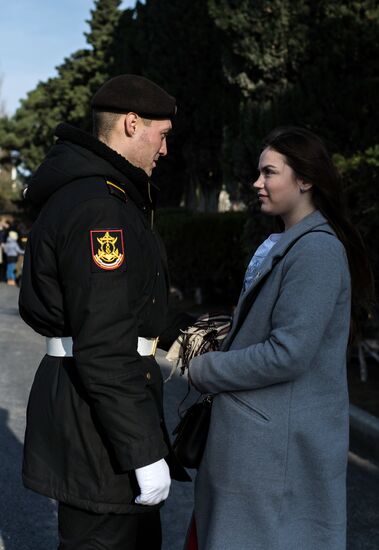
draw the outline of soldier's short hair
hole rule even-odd
[[[107,140],[112,132],[117,121],[123,114],[103,111],[93,111],[93,133],[97,138],[101,137]]]

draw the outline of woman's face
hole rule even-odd
[[[312,184],[305,183],[297,178],[291,167],[287,164],[284,156],[272,149],[266,148],[262,153],[260,157],[258,169],[260,175],[257,180],[253,183],[253,187],[257,190],[262,212],[271,215],[280,216],[285,224],[285,229],[287,229],[299,221],[314,210],[310,190]]]

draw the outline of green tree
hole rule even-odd
[[[351,213],[351,217],[353,222],[360,231],[364,238],[376,279],[377,288],[379,283],[379,253],[376,239],[379,232],[379,196],[378,192],[379,182],[379,144],[362,151],[357,152],[350,157],[346,157],[340,154],[334,154],[334,161],[340,172],[343,181],[349,209]]]
[[[16,136],[12,131],[12,120],[7,116],[5,103],[2,99],[1,91],[3,78],[0,74],[0,212],[15,212],[17,209],[16,202],[20,197],[22,183],[15,173],[16,158],[13,152],[18,141]]]
[[[35,169],[51,143],[54,126],[63,119],[87,130],[90,125],[89,100],[96,88],[109,77],[124,72],[143,74],[164,87],[178,99],[178,109],[169,156],[159,166],[153,177],[161,188],[164,204],[174,206],[182,202],[188,207],[214,211],[219,190],[224,183],[234,197],[247,196],[247,184],[254,176],[261,139],[272,127],[283,124],[305,125],[325,137],[330,148],[347,159],[376,145],[376,106],[378,94],[378,9],[376,0],[321,0],[317,2],[305,0],[149,0],[138,2],[135,9],[119,11],[120,0],[97,0],[94,5],[87,37],[89,48],[74,53],[58,67],[58,76],[40,84],[27,97],[13,119],[6,123],[9,143],[22,151],[22,160],[26,169]]]
[[[293,123],[307,125],[326,138],[332,150],[348,156],[353,155],[358,150],[363,150],[377,143],[376,106],[379,93],[379,80],[377,60],[379,53],[379,9],[376,2],[369,0],[359,1],[343,0],[338,3],[328,0],[314,4],[309,22],[306,55],[299,77],[285,93],[277,97],[272,108],[273,122],[278,123]]]
[[[234,187],[247,181],[254,173],[261,140],[274,126],[285,124],[297,124],[309,127],[326,138],[330,148],[348,156],[377,143],[376,120],[375,116],[379,82],[377,66],[379,43],[377,2],[370,0],[343,0],[337,3],[332,0],[323,0],[316,3],[309,0],[282,1],[228,0],[210,0],[211,12],[223,35],[222,44],[223,70],[233,98],[232,105],[234,112],[225,128],[224,153],[223,157],[227,162],[224,167],[224,173]]]
[[[266,127],[272,116],[272,102],[289,88],[292,82],[298,78],[305,54],[304,45],[307,40],[307,22],[309,18],[309,6],[305,0],[240,0],[209,0],[210,12],[221,34],[220,40],[225,84],[232,99],[229,103],[228,116],[224,131],[223,153],[225,177],[229,192],[237,194],[242,186],[243,191],[251,177],[257,161],[258,144]]]
[[[89,99],[99,87],[109,78],[117,74],[115,65],[115,61],[118,45],[114,38],[116,28],[122,12],[119,8],[122,0],[95,0],[95,6],[91,13],[91,18],[88,22],[90,28],[90,32],[85,34],[88,43],[91,48],[90,53],[91,66],[89,70],[89,79],[86,88],[88,94],[86,104],[88,110]]]
[[[343,0],[337,3],[332,0],[283,2],[268,2],[248,0],[210,0],[211,12],[223,36],[222,43],[223,69],[230,92],[233,96],[232,107],[234,114],[230,116],[224,130],[224,176],[232,191],[241,187],[245,200],[251,203],[251,216],[247,232],[252,240],[259,241],[261,234],[267,231],[267,222],[261,227],[255,214],[256,207],[246,184],[254,178],[261,140],[275,125],[294,124],[308,127],[324,137],[331,152],[342,154],[346,160],[343,176],[349,182],[358,175],[348,159],[365,158],[363,151],[374,150],[378,143],[376,108],[379,86],[377,59],[379,54],[379,8],[374,0]],[[354,220],[362,215],[366,221],[361,227],[365,235],[376,227],[369,212],[359,205],[366,204],[378,204],[379,197],[369,187],[377,178],[378,167],[363,160],[360,164],[366,183],[360,177],[352,193],[350,183],[347,190]],[[357,185],[363,194],[360,201],[350,199],[357,193]]]
[[[220,152],[223,136],[224,103],[225,99],[219,52],[219,39],[218,32],[208,11],[208,0],[147,0],[145,4],[138,3],[134,13],[126,13],[120,21],[121,25],[119,46],[124,54],[124,63],[118,64],[122,72],[138,72],[157,82],[177,98],[178,111],[174,126],[175,142],[169,144],[170,153],[154,175],[164,194],[166,204],[178,204],[181,198],[186,206],[203,210],[214,210],[222,183]]]

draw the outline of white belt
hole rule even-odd
[[[51,356],[58,357],[73,357],[73,342],[72,337],[46,337],[46,353]],[[138,343],[137,352],[142,356],[146,356],[155,355],[158,343],[158,338],[150,338],[138,337]]]

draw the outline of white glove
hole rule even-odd
[[[164,459],[160,459],[159,461],[135,470],[137,481],[141,491],[140,495],[136,497],[135,501],[137,504],[148,505],[155,505],[167,499],[169,492],[171,481],[168,465]]]

